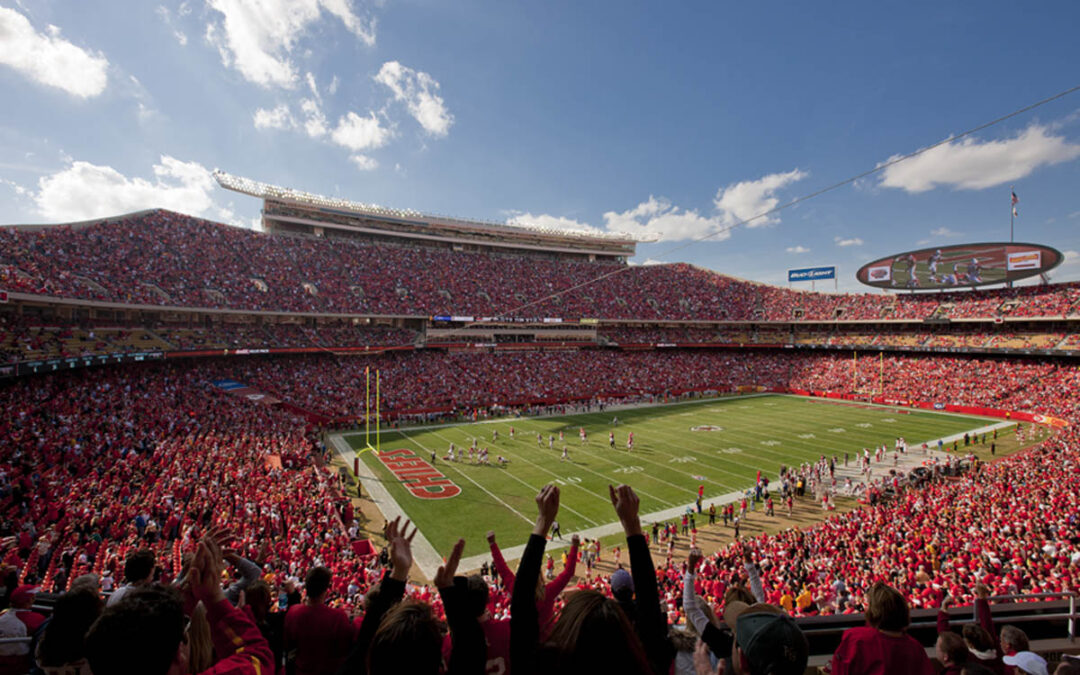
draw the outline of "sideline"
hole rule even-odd
[[[357,476],[368,495],[387,521],[392,520],[397,517],[408,518],[407,514],[389,492],[382,482],[361,458]],[[412,543],[412,550],[414,562],[428,579],[433,579],[443,560],[425,536],[422,530],[418,530],[416,536]],[[341,434],[332,434],[329,440],[348,467],[353,467],[356,451],[346,442]]]
[[[517,420],[547,419],[557,417],[573,417],[602,414],[598,411],[589,412],[556,413],[539,415],[517,416],[506,416],[476,421],[453,422],[430,425],[418,425],[380,430],[382,433],[391,434],[402,432],[422,431],[471,425],[494,424],[503,424]],[[783,396],[788,394],[780,394],[772,392],[756,392],[747,394],[730,393],[711,397],[705,397],[665,403],[635,403],[606,405],[604,411],[654,408],[722,402],[769,396]],[[362,435],[364,432],[358,430],[336,432],[341,436],[345,437]],[[789,396],[799,396],[793,394]]]

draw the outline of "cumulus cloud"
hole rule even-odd
[[[281,104],[272,109],[257,109],[253,116],[254,125],[256,129],[290,129],[296,127],[296,121],[293,117],[287,105]]]
[[[445,137],[454,121],[454,117],[448,110],[443,100],[437,93],[441,85],[429,74],[405,66],[396,61],[385,62],[374,79],[390,89],[396,101],[404,103],[409,113],[421,126],[427,134],[436,137]]]
[[[804,247],[800,245],[798,245],[791,247],[787,247],[786,250],[788,253],[797,254],[804,254],[810,252],[810,249]]]
[[[757,227],[779,223],[779,218],[774,215],[760,216],[775,208],[780,203],[774,194],[782,188],[804,178],[809,174],[796,168],[790,172],[769,174],[757,180],[737,182],[719,189],[714,200],[714,204],[720,215],[722,222],[726,225],[734,225],[745,221],[747,227]]]
[[[100,95],[106,89],[108,60],[99,52],[92,52],[79,47],[61,37],[61,29],[52,25],[48,26],[45,33],[37,32],[26,17],[13,9],[0,7],[0,64],[7,65],[33,81],[62,90],[75,97],[88,98]]]
[[[523,226],[572,231],[585,232],[593,234],[601,233],[603,231],[588,224],[573,219],[545,214],[535,214],[527,213],[518,213],[507,219],[507,225]]]
[[[957,142],[951,141],[882,170],[879,184],[884,187],[903,189],[910,193],[924,192],[939,187],[974,190],[998,186],[1024,177],[1041,167],[1070,161],[1080,156],[1080,144],[1072,143],[1062,136],[1054,134],[1050,127],[1035,123],[1012,137],[1001,140],[981,141],[969,136]],[[900,157],[895,155],[878,167]]]
[[[300,103],[300,107],[304,117],[303,127],[308,136],[315,138],[320,138],[326,135],[328,129],[327,120],[318,102],[313,99],[302,99]]]
[[[605,229],[610,232],[621,232],[642,240],[679,240],[700,238],[711,235],[714,242],[730,238],[730,232],[721,229],[722,221],[720,217],[708,217],[700,215],[696,210],[682,209],[665,200],[650,196],[648,200],[627,211],[619,212],[610,211],[603,214]]]
[[[207,0],[207,5],[221,16],[207,24],[206,39],[217,48],[226,67],[234,67],[245,79],[262,86],[294,87],[299,80],[298,69],[291,57],[299,41],[310,27],[319,20],[324,11],[338,18],[350,32],[366,45],[371,46],[375,44],[375,21],[371,18],[361,18],[353,10],[350,0],[261,0],[255,3],[248,0]]]
[[[373,111],[365,118],[354,112],[350,112],[339,120],[331,135],[333,142],[352,151],[362,151],[381,147],[387,143],[391,136],[391,131],[382,125]]]
[[[838,236],[834,238],[834,242],[840,247],[859,246],[863,245],[864,241],[860,238],[856,237],[850,238],[843,238]]]
[[[39,179],[38,190],[33,197],[38,212],[49,221],[58,222],[85,220],[152,208],[166,208],[192,215],[231,220],[234,216],[229,209],[215,203],[212,196],[216,185],[209,170],[197,162],[187,162],[163,154],[154,166],[152,179],[126,176],[110,166],[97,165],[84,161],[74,161],[66,168]]]

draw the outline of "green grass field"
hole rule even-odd
[[[911,445],[989,425],[997,420],[894,408],[875,407],[790,396],[772,395],[719,399],[562,417],[509,419],[382,434],[382,452],[404,447],[428,462],[432,451],[437,452],[436,468],[461,488],[461,493],[449,499],[431,500],[415,498],[371,452],[360,455],[439,552],[445,555],[459,536],[467,538],[466,557],[486,551],[485,532],[494,529],[503,548],[525,543],[535,516],[534,496],[545,483],[555,482],[563,486],[559,521],[565,535],[616,521],[608,497],[608,484],[629,483],[640,494],[642,515],[693,503],[699,485],[704,484],[706,501],[752,486],[758,469],[774,480],[781,464],[793,465],[818,459],[821,454],[840,456],[885,443],[890,449],[899,435]],[[467,448],[474,438],[490,451],[490,465],[443,461],[450,444]],[[363,433],[345,436],[353,448],[364,448]],[[578,428],[584,426],[589,438],[586,446],[579,443]],[[633,452],[627,452],[626,442],[630,430],[636,435]],[[609,449],[608,431],[616,432],[616,450]],[[561,461],[562,445],[569,447],[570,461]],[[510,460],[506,466],[497,466],[496,457],[501,454]],[[548,435],[555,435],[555,449],[548,449]],[[691,430],[708,424],[720,430]],[[499,440],[492,443],[492,431],[498,430]],[[610,424],[616,414],[620,423],[616,428]],[[508,438],[511,425],[515,430],[515,440]],[[537,445],[537,433],[544,435],[542,445]],[[557,439],[562,430],[566,441]]]

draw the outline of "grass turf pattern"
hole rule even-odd
[[[485,532],[494,529],[503,548],[525,543],[535,517],[534,497],[545,483],[556,482],[562,487],[559,521],[564,535],[616,521],[608,496],[608,484],[628,483],[640,494],[642,515],[694,503],[699,485],[705,485],[704,509],[715,498],[752,487],[759,469],[773,482],[781,466],[817,460],[821,455],[842,457],[848,452],[853,463],[863,447],[887,446],[891,453],[896,437],[904,437],[913,451],[922,442],[986,426],[998,420],[779,395],[728,398],[553,417],[503,419],[382,434],[382,452],[404,447],[428,462],[432,451],[437,452],[436,468],[461,488],[461,493],[449,499],[427,500],[412,496],[372,452],[360,455],[440,554],[447,554],[459,536],[466,537],[466,557],[486,552]],[[466,450],[475,438],[479,448],[489,448],[489,465],[474,464],[468,460],[444,462],[451,443]],[[362,433],[345,436],[353,448],[365,447]],[[627,433],[634,432],[634,450],[626,451]],[[584,426],[589,441],[582,445],[577,434]],[[569,461],[561,460],[563,444],[569,448]],[[616,433],[615,450],[609,447],[609,433]],[[504,467],[496,462],[499,454],[510,460]],[[549,449],[549,437],[554,435],[554,447]],[[879,476],[891,462],[874,472]]]

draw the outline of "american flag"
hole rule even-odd
[[[1019,200],[1014,190],[1011,193],[1011,205],[1015,206],[1018,202]]]

